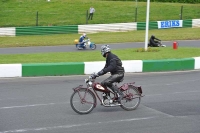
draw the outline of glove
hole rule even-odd
[[[104,74],[104,71],[102,70],[98,72],[97,75],[100,76]]]
[[[92,79],[96,79],[94,78],[99,77],[99,75],[94,73],[94,74],[91,75]]]

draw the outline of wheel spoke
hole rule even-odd
[[[122,100],[121,102],[122,106],[121,107],[126,110],[133,110],[137,108],[139,106],[141,98],[138,94],[139,93],[136,88],[132,87],[134,86],[129,86],[129,89],[124,92],[123,92],[125,96]]]
[[[95,98],[94,94],[90,91],[86,91],[86,89],[81,89],[78,91],[74,92],[72,96],[71,95],[71,99],[70,101],[72,109],[76,112],[80,114],[86,114],[93,110],[95,103]]]

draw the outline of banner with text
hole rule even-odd
[[[168,20],[166,21],[157,21],[158,25],[158,29],[171,28],[183,27],[183,20]]]

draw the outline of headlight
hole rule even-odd
[[[88,83],[89,80],[87,79],[85,79],[85,83]]]
[[[91,80],[88,84],[91,86],[92,84]]]

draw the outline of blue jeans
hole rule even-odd
[[[84,43],[86,42],[80,42],[79,45],[80,47],[84,48]]]

